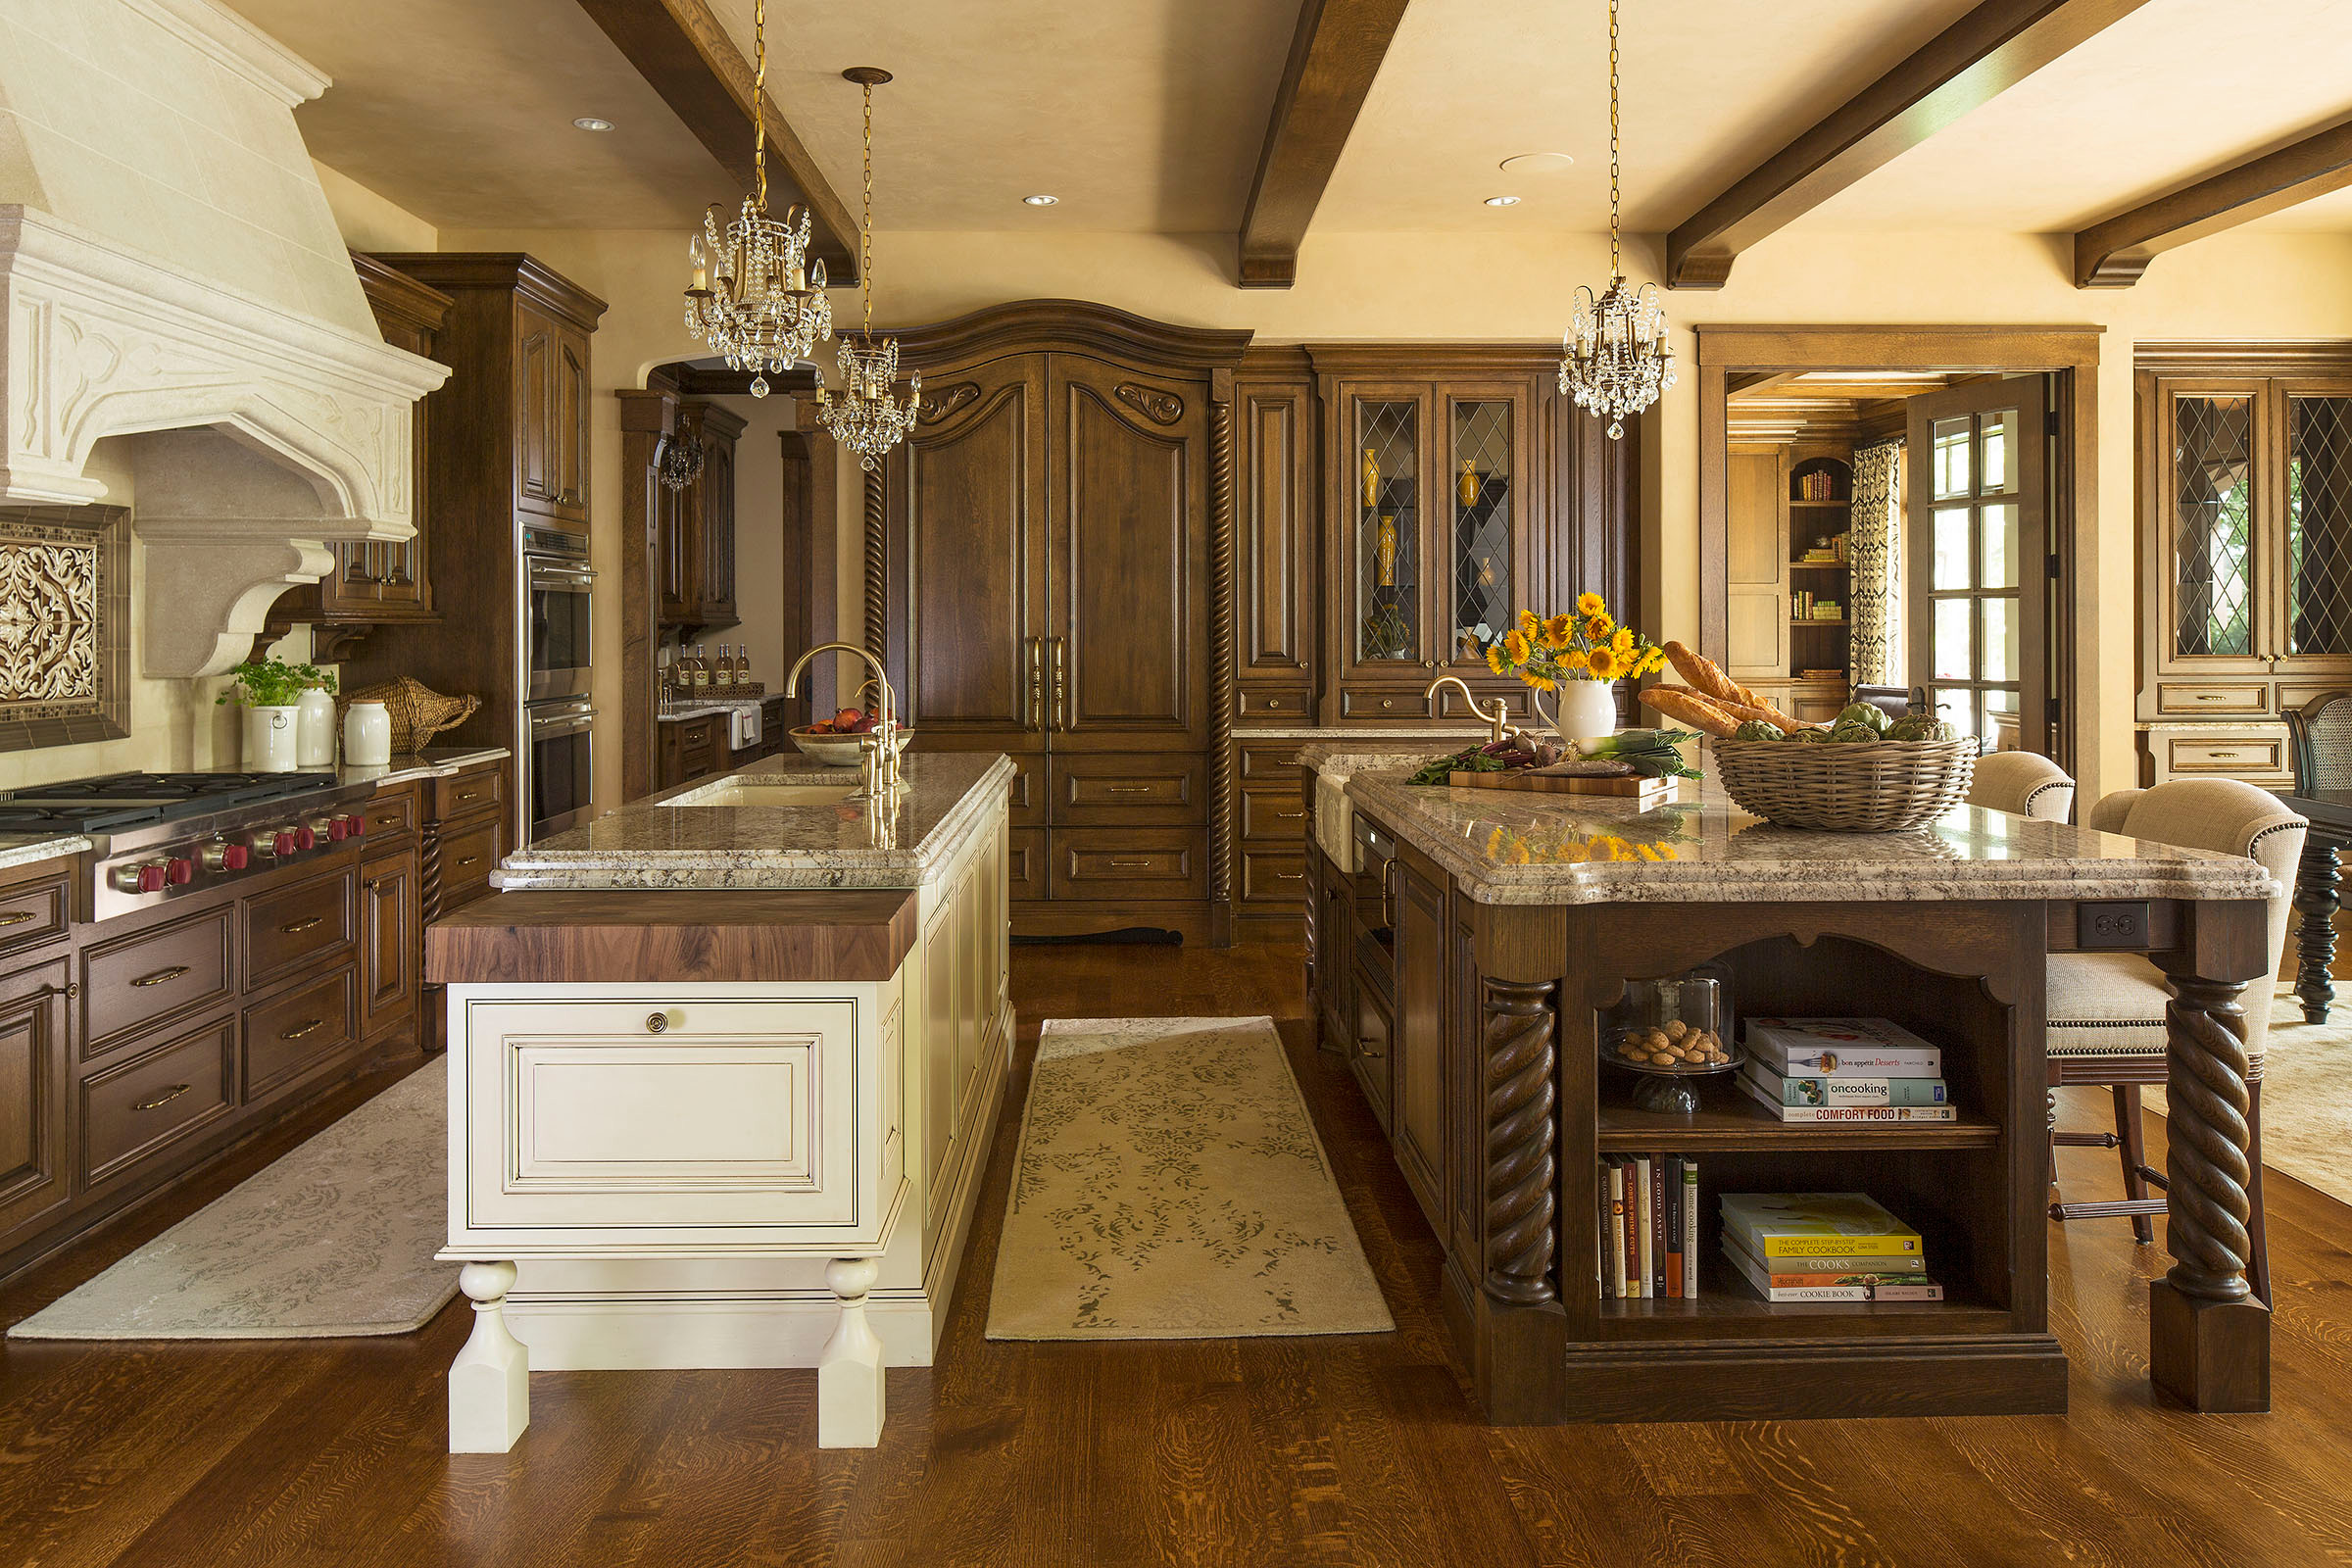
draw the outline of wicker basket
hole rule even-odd
[[[418,681],[404,675],[389,681],[344,693],[339,700],[339,710],[346,710],[352,702],[363,699],[382,701],[390,720],[391,750],[396,756],[422,751],[434,736],[463,723],[478,710],[482,702],[478,696],[446,696],[433,692]]]
[[[1919,827],[1964,802],[1971,783],[1979,744],[1974,740],[1810,744],[1788,741],[1741,741],[1718,739],[1711,745],[1723,788],[1744,811],[1785,827],[1846,832],[1891,832]]]

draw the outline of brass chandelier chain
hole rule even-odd
[[[835,396],[820,383],[816,392],[820,421],[837,442],[859,455],[862,469],[877,470],[883,455],[900,443],[913,427],[920,409],[920,375],[911,376],[908,394],[902,404],[897,397],[898,343],[895,338],[874,342],[871,323],[874,289],[872,255],[873,204],[873,88],[893,78],[879,68],[858,67],[842,74],[863,87],[862,167],[862,211],[859,234],[861,327],[856,343],[846,330],[835,343],[842,390]]]
[[[1574,295],[1571,323],[1565,332],[1557,384],[1581,408],[1606,420],[1610,439],[1622,438],[1625,418],[1651,406],[1677,380],[1662,302],[1654,283],[1629,290],[1623,271],[1621,238],[1621,141],[1619,0],[1609,0],[1608,71],[1609,74],[1610,279],[1598,297],[1581,285]]]

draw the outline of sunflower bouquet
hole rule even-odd
[[[1514,675],[1538,691],[1555,691],[1564,680],[1608,682],[1651,673],[1667,662],[1664,651],[1631,628],[1618,624],[1600,594],[1588,592],[1578,597],[1574,612],[1539,618],[1533,612],[1522,612],[1518,624],[1487,647],[1486,660],[1494,673]]]

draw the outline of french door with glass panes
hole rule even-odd
[[[1906,475],[1908,667],[1912,685],[1926,687],[1933,711],[1989,747],[2004,743],[2041,753],[2049,751],[2048,707],[2045,436],[2046,376],[2032,375],[1964,384],[1907,401]]]

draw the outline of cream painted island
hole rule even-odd
[[[478,1318],[449,1381],[452,1451],[505,1451],[528,1423],[528,1369],[818,1366],[820,1445],[871,1446],[882,1424],[884,1365],[929,1365],[938,1342],[1003,1091],[1011,1026],[1006,987],[1008,760],[1001,756],[930,754],[906,758],[903,789],[861,801],[855,777],[784,758],[630,806],[510,856],[496,877],[501,891],[428,930],[428,974],[449,987],[449,1246]]]

